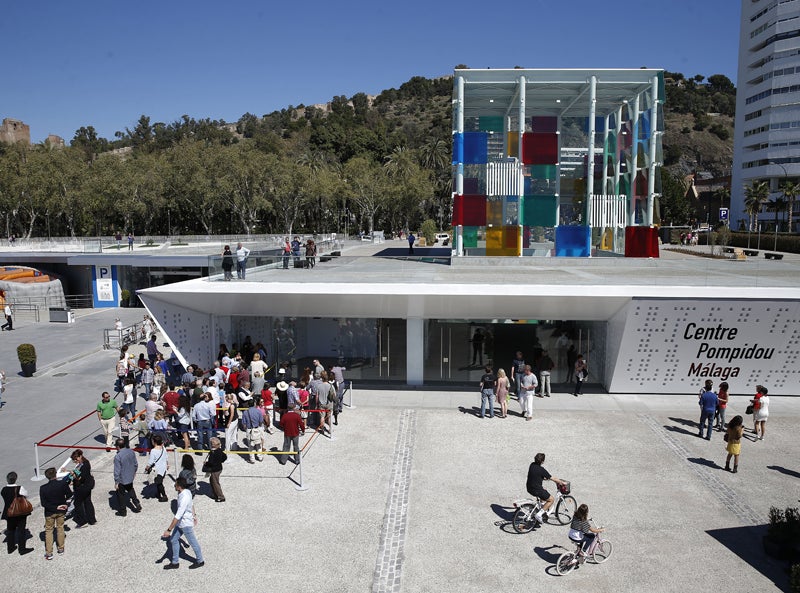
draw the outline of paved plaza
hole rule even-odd
[[[239,590],[418,592],[435,591],[678,591],[709,584],[726,591],[788,590],[784,566],[764,556],[760,543],[770,506],[796,505],[800,489],[800,445],[795,438],[800,399],[774,397],[764,442],[744,441],[739,474],[724,472],[724,443],[717,432],[711,443],[696,437],[698,412],[695,394],[680,396],[588,394],[577,399],[562,389],[549,398],[537,399],[534,422],[523,422],[512,400],[510,418],[477,418],[478,392],[362,389],[356,386],[354,409],[346,409],[332,439],[307,433],[302,467],[307,491],[298,491],[299,472],[291,463],[281,467],[273,457],[252,466],[233,455],[225,465],[221,480],[228,502],[214,503],[204,477],[196,504],[206,567],[188,574],[189,554],[173,574],[162,572],[166,545],[159,537],[169,523],[171,505],[144,498],[144,512],[120,518],[111,507],[113,453],[88,451],[98,483],[93,496],[99,523],[86,529],[67,531],[66,553],[47,563],[43,558],[43,513],[37,504],[29,523],[35,554],[2,556],[13,582],[8,591],[42,591],[79,578],[85,591],[107,591],[122,584],[134,589],[191,587],[194,591],[217,591],[233,585]],[[3,334],[0,355],[10,378],[0,419],[1,475],[14,468],[34,496],[41,483],[33,482],[33,443],[92,410],[101,391],[112,386],[115,352],[102,350],[102,328],[110,328],[116,315],[128,323],[142,318],[140,309],[81,311],[74,325],[18,321],[16,332]],[[554,560],[569,547],[566,527],[547,525],[527,535],[516,534],[509,524],[512,500],[523,495],[527,466],[538,450],[547,453],[546,467],[556,476],[570,480],[577,500],[589,504],[591,516],[606,527],[615,552],[605,565],[588,564],[564,578],[555,575]],[[99,424],[92,416],[52,440],[61,444],[98,445]],[[22,341],[32,341],[39,351],[39,371],[34,378],[20,378],[14,348]],[[61,464],[70,449],[40,449],[42,467]],[[743,412],[749,396],[736,393],[727,416]],[[267,439],[270,447],[280,448],[283,439],[278,431]],[[135,484],[141,492],[146,479],[140,468]]]

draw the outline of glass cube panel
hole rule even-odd
[[[531,119],[531,130],[535,133],[554,133],[558,132],[558,117],[554,116],[533,116]]]
[[[466,132],[464,135],[464,163],[473,164],[485,164],[488,160],[488,134],[484,132]]]
[[[505,198],[498,196],[492,196],[487,198],[486,205],[486,225],[501,226],[503,225],[503,213]]]
[[[492,132],[504,132],[504,116],[481,116],[479,119],[479,128],[481,131]]]
[[[478,240],[478,226],[464,226],[462,235],[464,248],[477,248]]]
[[[553,227],[557,225],[557,219],[558,197],[554,195],[535,195],[529,196],[525,195],[523,201],[523,214],[522,221],[524,225],[531,226]]]
[[[507,132],[507,141],[506,152],[509,157],[519,157],[519,133],[514,131]]]
[[[519,196],[506,196],[505,202],[504,221],[504,225],[519,225]]]
[[[464,155],[464,138],[462,133],[453,133],[453,143],[452,162],[454,165],[459,163],[463,163]]]
[[[556,164],[558,161],[558,134],[547,134],[525,133],[523,136],[523,150],[522,161],[526,164]]]

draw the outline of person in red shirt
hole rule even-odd
[[[174,385],[169,385],[169,389],[164,394],[162,398],[163,403],[166,414],[172,419],[177,415],[180,397],[179,393],[175,391]]]
[[[299,464],[300,460],[299,451],[300,451],[299,436],[304,434],[305,430],[305,425],[303,420],[299,413],[299,406],[295,406],[293,409],[288,411],[282,415],[281,421],[284,434],[283,448],[282,451],[295,451],[294,460],[295,464]],[[281,465],[285,465],[288,455],[285,453],[280,455],[278,460]]]

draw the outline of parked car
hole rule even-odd
[[[450,233],[436,233],[434,244],[438,244],[440,243],[445,246],[449,244],[450,240]]]

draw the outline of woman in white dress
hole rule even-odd
[[[769,398],[767,389],[759,384],[755,398],[751,402],[754,407],[754,431],[758,440],[763,440],[765,432],[765,425],[769,415]]]
[[[251,391],[256,394],[260,394],[264,386],[267,368],[266,362],[262,361],[259,353],[255,353],[249,367],[251,379]]]

